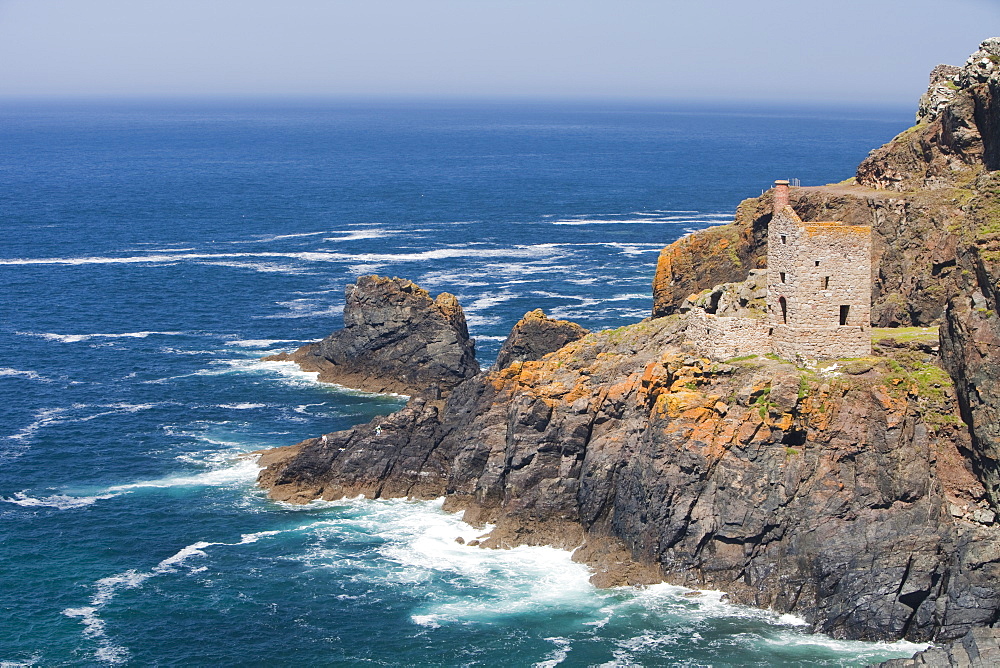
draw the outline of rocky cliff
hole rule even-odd
[[[932,345],[907,343],[902,336],[878,342],[875,358],[800,366],[767,357],[711,361],[684,344],[682,310],[694,302],[734,313],[752,309],[756,290],[740,283],[763,265],[771,194],[742,202],[733,224],[693,234],[663,249],[654,282],[654,319],[624,328],[589,334],[531,313],[514,329],[499,364],[476,376],[467,362],[447,399],[421,395],[394,415],[267,454],[260,480],[274,498],[298,502],[349,495],[447,497],[446,508],[465,510],[467,520],[496,525],[481,544],[492,547],[542,543],[577,549],[574,556],[595,566],[598,584],[660,580],[725,589],[738,602],[794,612],[839,638],[949,640],[1000,621],[1000,530],[995,523],[1000,493],[1000,304],[1000,127],[996,102],[1000,40],[988,40],[963,68],[938,67],[921,102],[917,125],[870,155],[850,183],[792,190],[792,204],[805,220],[835,219],[873,226],[873,325],[941,325],[939,361]],[[356,320],[378,329],[360,306]]]
[[[304,346],[293,353],[275,355],[265,359],[277,361],[295,361],[305,370],[319,372],[320,380],[374,392],[391,392],[412,395],[430,392],[435,395],[448,392],[456,385],[480,372],[474,350],[474,341],[470,339],[463,310],[453,295],[444,292],[432,299],[426,290],[405,279],[374,276],[361,276],[355,283],[347,286],[344,313],[344,327],[318,342]]]
[[[402,411],[350,430],[307,441],[270,460],[260,480],[274,498],[299,502],[363,494],[372,497],[447,497],[446,509],[465,510],[468,521],[497,525],[482,543],[489,548],[538,543],[578,549],[575,556],[595,566],[600,585],[658,580],[727,590],[735,601],[801,614],[819,629],[841,637],[947,639],[994,620],[1000,605],[1000,573],[992,514],[962,452],[968,445],[948,380],[927,351],[893,346],[892,356],[811,370],[768,358],[715,363],[683,349],[679,318],[661,318],[617,330],[593,333],[535,361],[516,361],[459,385],[445,403],[415,399]]]

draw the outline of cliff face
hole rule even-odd
[[[657,580],[724,589],[737,601],[801,614],[822,630],[841,637],[947,639],[993,620],[1000,603],[1000,565],[994,562],[992,515],[981,503],[982,491],[958,449],[965,443],[945,375],[921,353],[905,350],[894,360],[860,362],[839,371],[802,370],[782,361],[758,359],[726,364],[701,359],[678,347],[680,320],[666,318],[584,337],[537,361],[514,362],[459,385],[445,404],[415,399],[401,412],[349,430],[302,443],[293,457],[275,463],[260,476],[274,498],[296,501],[352,495],[447,497],[446,509],[465,509],[467,520],[496,524],[483,545],[547,544],[579,549],[576,556],[597,566],[600,584]]]
[[[710,228],[686,236],[663,249],[659,256],[653,283],[653,317],[659,317],[676,313],[684,300],[691,295],[719,284],[745,281],[750,270],[766,265],[767,224],[770,220],[772,207],[770,197],[746,199],[738,207],[734,223]]]
[[[1000,377],[1000,320],[997,316],[1000,290],[1000,238],[992,238],[966,248],[961,256],[961,266],[971,268],[962,272],[967,288],[949,302],[945,326],[941,332],[941,351],[946,367],[955,380],[962,416],[971,429],[972,441],[972,461],[994,507],[1000,507],[1000,388],[997,381]]]

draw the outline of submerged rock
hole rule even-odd
[[[361,276],[355,283],[347,286],[343,329],[335,332],[317,343],[309,344],[292,353],[270,356],[267,360],[296,362],[306,371],[318,371],[320,380],[372,392],[392,392],[410,395],[429,393],[434,396],[444,393],[479,372],[474,350],[474,340],[470,339],[463,310],[453,295],[444,292],[432,299],[427,291],[408,280],[373,276]]]

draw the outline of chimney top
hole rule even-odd
[[[785,207],[789,205],[789,180],[776,180],[775,183],[773,199],[773,211],[776,214]]]

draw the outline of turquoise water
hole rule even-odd
[[[344,285],[370,272],[408,277],[434,292],[453,291],[464,305],[482,364],[488,364],[515,320],[534,307],[592,328],[616,327],[646,317],[657,250],[686,232],[727,221],[742,198],[759,194],[774,178],[797,177],[810,184],[844,180],[868,151],[908,125],[907,113],[841,110],[823,112],[636,107],[422,104],[7,104],[0,108],[0,286],[0,665],[415,665],[605,666],[853,665],[914,652],[918,646],[842,642],[813,634],[796,618],[725,604],[717,592],[692,592],[668,586],[595,590],[567,552],[543,547],[491,552],[458,544],[482,534],[431,502],[353,500],[296,507],[271,502],[252,484],[258,468],[245,454],[349,426],[398,408],[403,400],[322,385],[290,364],[259,361],[262,355],[296,347],[338,328]]]

